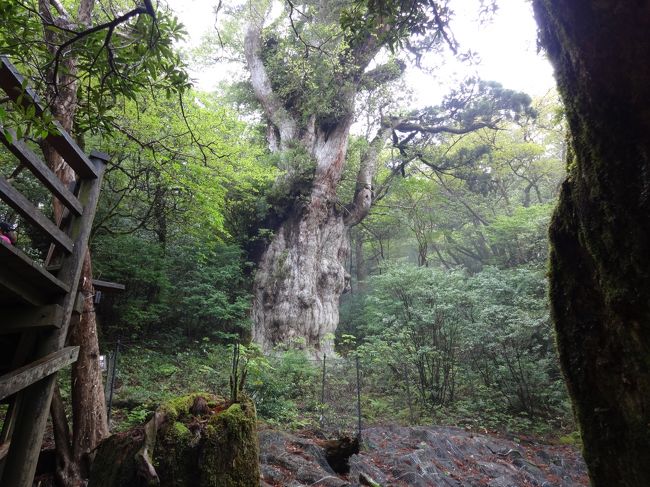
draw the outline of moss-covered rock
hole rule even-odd
[[[155,446],[152,453],[155,476],[151,474],[137,455],[145,444],[147,427],[138,429],[131,433],[112,436],[101,444],[91,475],[90,487],[114,487],[146,485],[157,477],[162,487],[250,487],[259,485],[258,445],[256,429],[256,416],[254,404],[247,397],[236,403],[232,404],[214,395],[199,393],[177,398],[162,405],[153,421],[157,421],[155,431]],[[193,407],[198,401],[205,402],[196,398],[204,398],[209,408],[201,408],[205,414],[195,415]]]

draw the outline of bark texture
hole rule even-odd
[[[285,343],[308,347],[322,353],[331,353],[333,345],[327,334],[333,334],[338,324],[339,297],[346,286],[346,272],[342,264],[348,252],[347,233],[342,216],[333,208],[316,209],[308,206],[302,213],[293,216],[283,224],[263,256],[258,268],[255,281],[255,302],[253,308],[254,331],[253,340],[268,350],[280,343]]]
[[[286,213],[276,231],[272,240],[260,259],[254,284],[253,321],[253,339],[268,350],[279,344],[288,344],[322,353],[332,352],[332,345],[328,337],[337,327],[339,298],[346,286],[347,275],[344,266],[348,251],[347,228],[364,217],[370,207],[372,171],[366,167],[375,163],[368,158],[360,174],[355,202],[345,207],[337,199],[337,189],[344,168],[350,127],[352,123],[356,88],[353,77],[341,81],[340,98],[336,101],[340,109],[335,120],[318,121],[316,115],[306,116],[291,111],[274,91],[263,61],[261,36],[263,19],[254,19],[249,26],[245,41],[245,52],[254,91],[270,123],[270,149],[281,151],[281,166],[286,172],[279,184],[288,185],[290,194],[285,209]],[[295,163],[298,158],[303,159],[302,167]]]
[[[73,328],[69,341],[80,347],[78,359],[72,366],[72,395],[73,429],[72,448],[74,462],[82,466],[82,474],[85,478],[88,474],[88,457],[102,440],[109,435],[102,374],[99,362],[99,349],[96,317],[94,303],[94,289],[92,285],[92,267],[90,253],[87,252],[84,260],[80,290],[83,296],[83,310],[80,318]]]
[[[650,485],[650,313],[650,136],[650,2],[535,0],[534,5],[542,42],[554,65],[559,88],[565,104],[570,130],[569,176],[563,187],[551,226],[550,295],[560,357],[584,443],[584,454],[594,487]]]

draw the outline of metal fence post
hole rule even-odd
[[[120,338],[118,338],[116,343],[116,347],[113,356],[113,365],[110,383],[109,396],[108,404],[107,409],[107,420],[110,430],[110,424],[112,408],[112,404],[115,379],[118,361],[119,352],[120,346]]]
[[[413,425],[415,423],[413,407],[411,393],[409,378],[408,371],[408,366],[405,366],[404,372],[407,397],[409,412],[410,425]]]
[[[356,358],[356,368],[357,390],[357,405],[358,427],[358,438],[359,444],[361,444],[362,438],[362,431],[361,408],[361,393],[360,372],[359,357],[357,353]]]
[[[110,380],[112,372],[113,363],[114,355],[114,351],[110,351],[106,357],[106,381],[104,385],[104,393],[105,401],[106,405],[108,405],[110,385]]]
[[[322,378],[321,393],[321,405],[320,426],[322,430],[324,427],[325,399],[325,392],[326,370],[326,353],[323,356]]]

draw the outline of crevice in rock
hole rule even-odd
[[[350,470],[349,460],[352,455],[359,453],[360,449],[359,441],[358,437],[353,438],[345,436],[341,438],[333,440],[327,440],[322,443],[327,461],[331,468],[338,474],[348,474]]]

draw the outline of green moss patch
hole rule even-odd
[[[158,410],[164,418],[157,431],[155,448],[153,454],[153,463],[162,487],[255,487],[259,486],[258,444],[256,426],[256,413],[254,405],[250,399],[244,398],[238,403],[230,404],[223,398],[205,393],[196,393],[173,399],[162,405]],[[100,448],[90,485],[97,487],[139,485],[137,469],[134,459],[135,454],[143,444],[144,436],[140,427],[135,434],[126,433],[112,436],[104,442]],[[206,399],[208,407],[204,414],[192,415],[192,408],[197,397]]]

